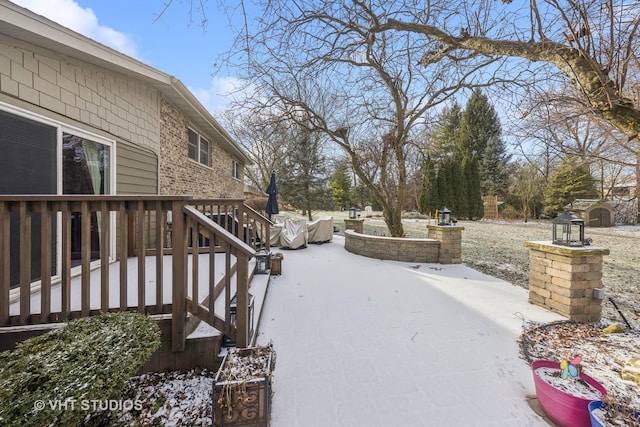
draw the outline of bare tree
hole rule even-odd
[[[239,115],[237,110],[231,110],[224,113],[222,121],[225,127],[234,138],[246,151],[249,157],[253,161],[253,165],[247,167],[245,171],[246,176],[252,186],[262,191],[266,189],[272,171],[285,171],[284,166],[289,145],[295,140],[291,124],[281,121],[279,116],[274,116],[267,114],[263,114],[259,111],[245,111]]]
[[[426,49],[433,49],[433,43],[418,34],[394,31],[374,32],[393,17],[413,17],[417,10],[410,10],[407,2],[399,1],[372,3],[356,0],[346,3],[334,0],[292,2],[284,0],[269,0],[254,30],[240,33],[235,48],[225,60],[231,61],[243,54],[245,79],[257,88],[257,95],[246,101],[265,109],[279,108],[291,120],[309,125],[311,130],[323,133],[349,156],[354,172],[380,205],[391,236],[404,235],[401,216],[407,194],[408,176],[407,157],[414,148],[409,142],[423,124],[429,111],[453,96],[458,90],[502,81],[498,66],[501,59],[480,55],[469,55],[463,63],[458,58],[444,57],[434,61],[427,68],[415,67]],[[488,74],[480,75],[491,63],[496,65]]]
[[[523,58],[530,61],[540,61],[555,67],[578,89],[584,104],[588,105],[591,113],[609,122],[611,126],[624,135],[637,153],[637,139],[640,132],[640,111],[638,100],[638,28],[640,24],[640,4],[634,0],[531,0],[527,3],[514,4],[510,1],[467,0],[461,4],[456,2],[446,20],[441,18],[445,15],[417,14],[410,19],[391,17],[371,30],[375,33],[385,33],[392,30],[424,35],[425,39],[440,43],[440,50],[425,50],[421,63],[427,68],[435,59],[470,52],[482,55]],[[640,181],[640,162],[636,162],[637,177]]]
[[[581,162],[591,165],[592,174],[600,183],[601,198],[605,199],[613,197],[613,188],[622,181],[628,181],[631,171],[635,171],[638,155],[635,142],[631,142],[607,122],[585,110],[579,103],[573,102],[576,98],[571,95],[571,87],[559,93],[548,92],[533,102],[519,121],[520,126],[514,129],[514,136],[522,153],[531,160],[533,154],[551,153],[556,160],[554,164],[569,155],[579,158]]]
[[[517,167],[517,172],[513,180],[512,189],[513,193],[517,196],[522,206],[524,222],[527,222],[530,214],[534,208],[535,202],[542,198],[542,187],[541,183],[543,179],[537,166],[532,163],[524,162]]]

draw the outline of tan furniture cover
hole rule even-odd
[[[333,219],[330,215],[326,217],[321,217],[307,224],[308,234],[308,239],[309,243],[317,243],[328,242],[332,240],[333,234]]]
[[[282,231],[280,235],[280,243],[282,248],[297,249],[301,247],[306,247],[308,243],[308,233],[306,220],[302,219],[292,219],[288,218],[284,222]]]
[[[270,226],[270,246],[273,247],[279,247],[280,245],[280,240],[284,224],[282,223],[277,223],[275,224]]]

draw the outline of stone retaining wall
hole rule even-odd
[[[345,230],[345,249],[350,252],[371,258],[409,262],[432,263],[437,263],[440,242],[432,239],[400,238],[381,236],[367,235],[355,232],[354,230]]]
[[[345,249],[350,252],[372,258],[407,262],[430,263],[440,263],[445,264],[461,262],[461,235],[462,227],[429,226],[429,238],[398,238],[382,236],[367,235],[351,230],[345,230]]]

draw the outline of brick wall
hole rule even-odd
[[[158,93],[156,89],[137,80],[64,56],[0,35],[0,92],[75,121],[106,132],[128,142],[149,148],[155,152],[159,150],[158,122],[159,118]]]
[[[355,232],[354,230],[345,230],[345,249],[350,252],[371,258],[408,262],[434,263],[438,263],[438,253],[440,242],[430,239],[395,238],[391,237],[367,235]]]
[[[243,198],[243,186],[242,181],[232,177],[232,155],[217,144],[215,138],[210,135],[203,135],[210,143],[210,166],[208,167],[188,158],[188,128],[189,124],[186,118],[165,99],[160,99],[160,134],[161,144],[160,167],[160,180],[161,194],[184,195],[191,195],[197,198]]]
[[[602,288],[602,266],[603,256],[609,253],[608,249],[590,247],[572,248],[538,242],[528,242],[524,245],[529,248],[529,302],[553,310],[572,320],[580,322],[596,322],[601,319],[602,301],[593,297],[594,289]]]
[[[428,225],[428,237],[436,240],[440,242],[438,258],[438,262],[444,264],[458,264],[462,262],[462,252],[461,248],[462,240],[462,232],[465,227],[449,226]]]

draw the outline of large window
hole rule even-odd
[[[0,194],[89,194],[93,195],[114,194],[114,142],[98,136],[0,102],[0,188]],[[58,234],[60,225],[60,215],[54,215],[50,224],[41,224],[39,213],[32,216],[32,281],[40,278],[40,227],[52,227],[52,276],[58,275],[59,263],[60,238]],[[72,212],[71,239],[72,264],[80,263],[81,225],[84,220],[90,221],[92,260],[99,257],[100,222],[99,213],[93,213],[89,219],[82,218],[81,212]],[[18,238],[19,217],[13,212],[11,218],[11,257],[10,264],[11,288],[16,287],[19,279]]]
[[[0,109],[0,169],[0,195],[57,194],[57,180],[59,169],[56,159],[57,147],[57,127]],[[40,278],[41,270],[40,258],[41,248],[40,234],[42,227],[51,227],[52,237],[56,240],[57,223],[55,218],[48,224],[42,224],[38,213],[32,217],[31,232],[31,277],[36,280]],[[19,214],[15,212],[10,215],[10,288],[15,288],[19,286],[20,251]],[[56,241],[52,243],[51,275],[56,275],[58,270],[56,264]]]
[[[210,165],[209,160],[210,144],[208,140],[207,140],[192,129],[188,129],[188,156],[189,158],[209,167]]]

